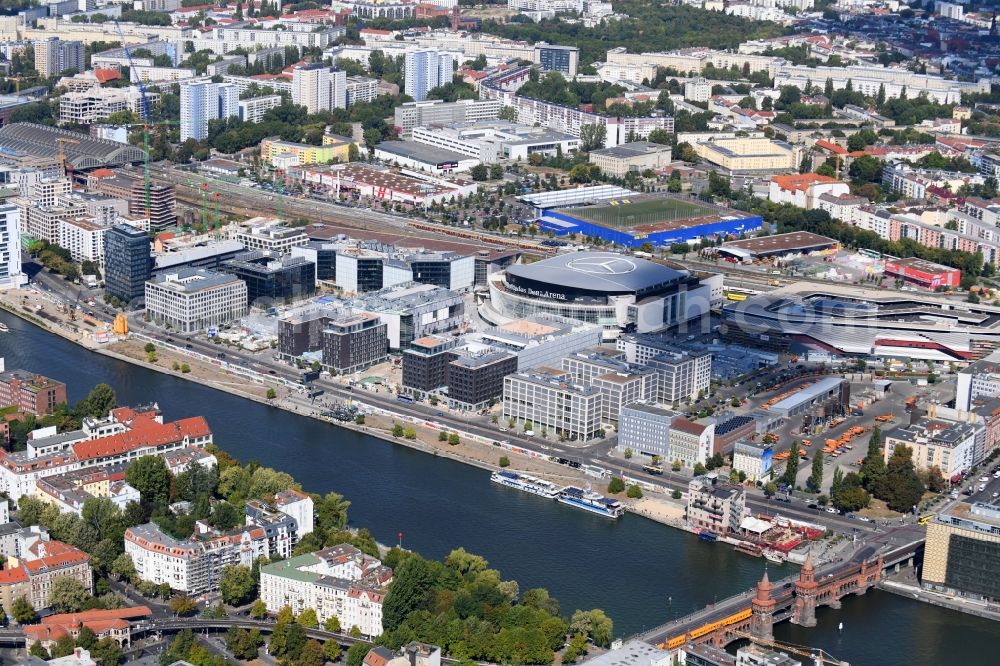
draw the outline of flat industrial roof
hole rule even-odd
[[[764,255],[836,245],[839,241],[807,231],[796,231],[787,233],[726,242],[720,248],[721,252],[732,249],[747,251],[752,255]]]
[[[771,412],[791,409],[805,402],[811,401],[820,396],[833,390],[846,380],[838,377],[828,377],[801,389],[794,394],[770,406],[769,410]]]
[[[376,150],[383,151],[403,158],[415,160],[428,164],[457,163],[474,159],[467,155],[448,150],[411,141],[385,141],[376,145]]]
[[[886,264],[887,269],[890,263],[900,267],[909,268],[926,273],[946,273],[959,270],[958,269],[915,257],[909,257],[905,258],[888,260]]]

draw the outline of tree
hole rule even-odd
[[[470,169],[470,174],[473,180],[478,182],[488,180],[489,176],[489,171],[487,166],[481,163],[480,163]]]
[[[342,649],[338,642],[333,640],[329,640],[323,643],[323,654],[327,661],[332,663],[336,663],[340,661],[342,654]]]
[[[608,485],[608,492],[611,494],[615,494],[623,492],[625,489],[625,485],[623,480],[619,477],[615,476],[610,481]]]
[[[232,606],[239,606],[247,602],[255,596],[256,585],[249,568],[241,565],[229,565],[224,567],[219,582],[219,588],[224,602]]]
[[[448,435],[448,441],[449,445],[456,446],[460,443],[460,437],[457,433],[453,432]]]
[[[580,149],[587,152],[604,147],[607,136],[607,130],[606,126],[599,124],[585,124],[580,127]]]
[[[448,433],[444,430],[440,430],[438,434],[438,441],[441,442],[446,442],[448,439]]]
[[[601,647],[606,647],[610,645],[613,633],[613,621],[600,609],[593,609],[589,611],[576,610],[571,618],[570,631],[588,635],[595,644]]]
[[[852,486],[850,487],[841,487],[831,495],[831,500],[835,508],[841,511],[848,512],[858,511],[867,507],[870,503],[871,499],[868,493],[860,486]]]
[[[938,466],[934,466],[927,471],[927,479],[926,484],[928,489],[932,492],[939,493],[945,491],[948,486],[947,482],[941,470]]]
[[[348,649],[347,656],[347,666],[362,666],[364,659],[372,647],[371,643],[357,642]]]
[[[918,504],[925,490],[924,486],[915,470],[912,458],[912,450],[905,445],[897,444],[886,466],[886,477],[881,496],[876,494],[879,498],[884,500],[890,509],[903,513],[909,512],[914,506]]]
[[[87,626],[83,626],[79,631],[76,641],[77,646],[88,650],[92,649],[94,645],[96,645],[98,639],[94,631]]]
[[[508,456],[501,456],[499,460],[499,466],[503,468],[511,466],[510,465],[510,461]]]
[[[853,182],[857,184],[862,184],[870,182],[877,182],[881,180],[882,168],[882,163],[875,157],[871,155],[862,155],[852,161],[848,173]]]
[[[626,448],[624,452],[624,456],[627,460],[632,458],[633,456],[633,452],[631,448]]]
[[[777,485],[772,481],[770,481],[765,484],[764,488],[764,492],[767,497],[773,497],[777,492]]]
[[[822,488],[824,468],[823,467],[824,462],[823,457],[823,453],[821,450],[816,452],[813,459],[811,474],[808,480],[808,484],[814,492],[818,492]]]
[[[790,449],[786,465],[785,471],[781,478],[784,483],[790,487],[795,487],[796,479],[798,471],[800,457],[798,441],[793,440]]]
[[[324,623],[323,628],[327,631],[333,633],[340,633],[341,629],[341,625],[338,617],[332,614]]]
[[[704,476],[707,472],[705,465],[698,461],[694,466],[693,471],[694,476]]]
[[[277,393],[275,389],[273,388],[268,388],[266,392],[266,398],[269,400],[273,400],[277,397]]]
[[[106,417],[109,413],[117,404],[116,395],[114,391],[108,384],[100,383],[95,386],[88,394],[88,395],[77,403],[74,409],[74,415],[79,419],[86,417]]]
[[[310,608],[305,608],[296,619],[296,622],[306,628],[315,628],[319,626],[318,618],[314,609]]]
[[[91,651],[91,657],[103,666],[118,666],[122,663],[124,655],[121,649],[115,640],[109,637],[104,637],[96,643]]]
[[[373,127],[364,131],[363,136],[364,142],[370,153],[374,151],[376,145],[382,141],[382,131],[375,127]]]
[[[429,562],[420,557],[411,556],[405,559],[395,571],[393,580],[383,603],[383,628],[387,631],[393,631],[403,623],[410,613],[424,605],[437,577],[435,570]]]
[[[631,484],[627,490],[627,497],[634,499],[638,499],[643,497],[643,493],[640,487],[636,484]]]
[[[151,455],[144,455],[133,462],[126,468],[125,475],[126,482],[140,492],[142,499],[162,505],[166,504],[169,498],[170,480],[170,474],[162,457]]]
[[[392,433],[393,437],[399,438],[403,436],[404,432],[403,426],[400,424],[396,424],[393,426]]]
[[[250,612],[250,616],[255,619],[263,619],[267,614],[267,608],[265,603],[261,599],[257,599],[251,608]]]
[[[76,647],[75,642],[71,636],[67,635],[62,635],[51,648],[51,657],[54,659],[71,655]]]
[[[49,660],[51,656],[47,650],[42,645],[40,641],[36,640],[31,646],[29,651],[29,655],[43,660]]]
[[[178,617],[187,617],[195,614],[198,610],[197,602],[185,595],[181,595],[172,598],[168,604],[171,609]]]
[[[226,638],[226,647],[238,658],[244,660],[249,660],[256,659],[260,648],[264,641],[259,630],[257,629],[248,630],[236,627],[231,627],[227,633]]]
[[[297,662],[298,666],[323,666],[325,658],[323,646],[316,639],[311,639],[306,642],[301,651]]]
[[[877,427],[874,428],[870,437],[866,456],[860,470],[860,476],[863,482],[863,487],[870,493],[881,499],[882,489],[884,485],[886,476],[886,467],[881,448],[881,430]]]
[[[13,602],[10,614],[18,624],[30,624],[36,622],[38,619],[37,613],[32,605],[25,596],[20,596]]]
[[[71,613],[80,611],[91,597],[90,590],[72,576],[56,576],[51,583],[49,600],[52,607],[60,613]]]

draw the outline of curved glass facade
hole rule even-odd
[[[494,308],[503,315],[513,318],[522,318],[541,313],[557,315],[584,322],[596,324],[606,327],[616,327],[625,323],[619,321],[618,307],[605,301],[601,303],[584,303],[573,301],[557,301],[515,294],[505,290],[492,280],[489,285],[491,301]]]

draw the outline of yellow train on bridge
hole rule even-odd
[[[719,629],[740,623],[748,619],[752,616],[752,611],[749,607],[742,610],[712,622],[704,624],[686,633],[670,638],[664,643],[657,645],[662,649],[673,650],[682,646],[690,640],[694,641],[702,637],[712,633]]]

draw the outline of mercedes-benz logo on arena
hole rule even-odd
[[[572,260],[567,264],[567,268],[576,271],[590,274],[603,275],[619,275],[628,273],[636,270],[636,265],[630,260],[626,258],[613,256],[597,256],[595,257],[584,257]]]

